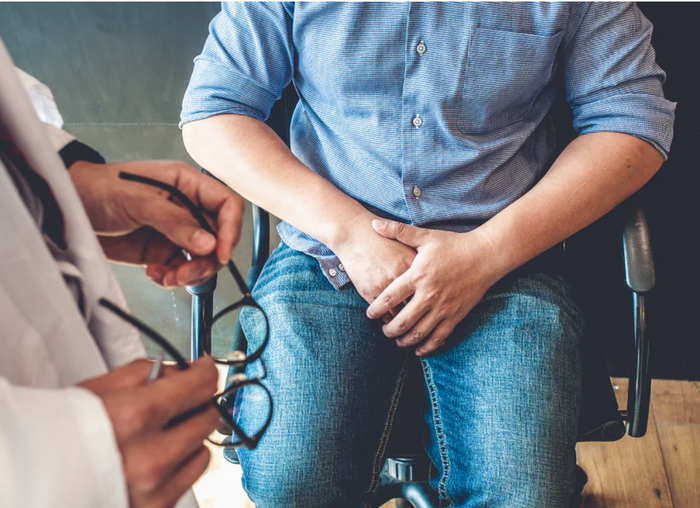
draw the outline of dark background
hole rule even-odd
[[[191,161],[184,150],[177,125],[181,101],[192,67],[192,59],[199,53],[207,34],[208,23],[220,8],[218,3],[0,3],[0,34],[18,66],[51,86],[69,130],[113,161],[146,158],[173,158]],[[659,63],[669,75],[664,89],[669,99],[678,102],[672,156],[641,194],[650,223],[657,272],[657,289],[648,298],[648,316],[653,339],[652,373],[657,378],[700,379],[700,334],[697,326],[700,274],[695,236],[699,228],[700,201],[697,197],[700,169],[694,153],[700,141],[700,104],[697,75],[700,64],[700,40],[695,29],[700,15],[700,3],[640,3],[640,8],[655,25],[653,41]],[[631,298],[624,284],[619,223],[621,211],[596,223],[571,241],[573,273],[580,302],[586,312],[589,335],[601,338],[612,374],[625,375],[631,359],[632,315]],[[145,281],[139,268],[114,267],[133,310],[173,339],[183,351],[188,351],[189,323],[189,297],[184,291],[166,292]],[[250,217],[248,213],[243,240],[234,257],[241,270],[249,267],[250,237]],[[216,297],[229,302],[236,290],[223,281]],[[215,347],[225,350],[228,346],[228,337],[214,337]]]

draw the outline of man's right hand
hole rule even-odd
[[[408,270],[416,255],[416,251],[397,241],[387,239],[376,233],[372,226],[372,220],[379,218],[370,212],[365,212],[354,219],[344,227],[343,243],[333,249],[359,294],[370,304],[398,277]],[[391,302],[390,307],[398,311],[402,306],[404,302]],[[385,322],[389,319],[387,315]]]
[[[192,363],[189,369],[183,371],[171,366],[163,367],[163,376],[150,385],[145,384],[153,362],[139,360],[102,376],[82,382],[78,386],[88,389],[100,397],[112,422],[117,443],[121,453],[131,508],[164,508],[174,506],[205,470],[209,463],[210,453],[203,443],[207,436],[216,429],[219,421],[218,413],[212,404],[203,411],[164,431],[164,425],[178,415],[208,403],[215,393],[217,386],[217,370],[211,358],[203,358]]]

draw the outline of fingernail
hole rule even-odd
[[[373,220],[373,226],[379,228],[381,228],[387,226],[388,222],[385,220],[384,220],[377,219]]]
[[[192,237],[192,241],[195,247],[199,249],[207,249],[212,247],[216,243],[216,239],[209,233],[201,229],[195,232]]]
[[[162,279],[166,269],[164,267],[156,265],[150,265],[146,267],[146,276],[152,279],[158,280]]]
[[[176,274],[173,272],[171,272],[166,274],[163,280],[163,285],[167,287],[174,287],[176,284]]]
[[[415,355],[421,357],[419,356],[424,356],[425,354],[426,353],[420,350],[416,350]]]

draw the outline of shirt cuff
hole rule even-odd
[[[59,151],[59,155],[63,161],[67,170],[77,161],[84,161],[96,164],[105,164],[105,159],[95,150],[79,141],[74,139]]]
[[[325,276],[328,280],[336,289],[340,289],[351,282],[349,277],[345,271],[344,267],[337,256],[326,246],[307,235],[288,223],[283,221],[277,227],[278,234],[283,242],[292,249],[310,256],[317,260]]]
[[[344,267],[340,261],[336,256],[325,256],[317,258],[324,274],[329,281],[336,289],[340,289],[351,282],[349,277],[345,271]]]
[[[574,109],[574,125],[581,135],[594,132],[618,132],[632,135],[646,141],[659,150],[666,161],[673,136],[674,113],[676,104],[661,97],[653,95],[637,94],[611,96],[594,102],[587,103]]]
[[[268,118],[273,105],[279,97],[257,85],[246,77],[224,66],[208,60],[199,56],[195,61],[194,69],[183,102],[180,127],[189,122],[222,114],[235,114],[248,116],[264,121]]]

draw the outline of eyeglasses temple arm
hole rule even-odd
[[[98,303],[135,327],[154,341],[172,357],[177,363],[179,368],[184,370],[189,368],[188,364],[179,352],[167,340],[154,330],[143,323],[126,312],[110,301],[105,298],[101,298]]]

